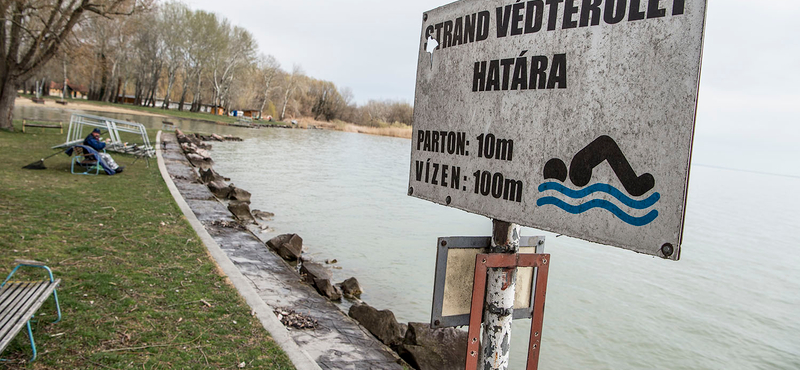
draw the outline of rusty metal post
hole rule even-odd
[[[488,268],[483,326],[483,331],[479,361],[481,369],[505,370],[509,368],[509,350],[511,338],[511,325],[513,318],[513,310],[515,295],[516,268]],[[492,242],[489,253],[517,254],[519,250],[520,232],[521,228],[519,225],[503,221],[493,220]]]

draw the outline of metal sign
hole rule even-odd
[[[432,328],[453,327],[469,325],[470,308],[472,299],[475,264],[475,257],[479,254],[484,253],[490,247],[491,237],[446,237],[438,239],[438,247],[431,322]],[[516,290],[513,319],[528,319],[532,317],[532,313],[536,272],[534,267],[526,267],[517,269]],[[520,254],[544,253],[544,237],[530,237],[522,236],[520,240]]]
[[[409,186],[410,195],[485,216],[675,260],[679,259],[699,80],[706,0],[675,0],[511,1],[463,0],[425,13],[420,39]]]

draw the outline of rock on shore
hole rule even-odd
[[[378,339],[385,344],[391,347],[399,346],[403,341],[404,335],[401,325],[397,321],[392,311],[388,310],[378,310],[366,304],[360,303],[350,307],[348,314],[363,326]]]
[[[285,260],[291,261],[295,261],[299,259],[302,253],[303,245],[303,240],[298,234],[283,234],[270,239],[266,244],[280,256]]]
[[[463,369],[466,359],[466,353],[468,336],[467,332],[453,328],[443,328],[431,329],[428,323],[409,323],[403,344],[398,348],[398,352],[402,358],[417,369],[424,370],[452,370]]]
[[[248,204],[244,202],[232,202],[228,204],[228,209],[241,223],[246,224],[251,224],[255,223],[255,220],[250,212],[250,209]]]
[[[199,169],[201,170],[199,171],[201,180],[204,184],[208,184],[215,181],[224,182],[226,179],[211,168],[206,169],[208,170]]]
[[[352,277],[339,284],[339,286],[344,296],[348,298],[359,298],[363,291],[362,287],[358,281],[355,277]]]

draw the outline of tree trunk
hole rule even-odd
[[[65,57],[62,62],[63,69],[64,81],[62,87],[62,100],[66,100],[68,95],[68,83],[67,70],[67,66],[66,57]]]
[[[50,85],[49,81],[50,81],[49,77],[44,77],[42,78],[41,87],[41,95],[44,96],[49,96],[50,88],[49,90]]]
[[[94,64],[92,64],[91,72],[90,76],[90,83],[89,87],[88,96],[87,95],[88,100],[96,100],[94,97],[96,93],[95,88],[95,69],[96,69]]]
[[[186,98],[189,90],[190,82],[190,78],[188,67],[184,73],[182,84],[182,90],[178,108],[179,111],[183,111],[186,103]]]
[[[268,100],[268,94],[270,89],[270,85],[274,75],[274,72],[270,78],[266,80],[264,91],[264,100],[263,98],[260,108],[259,113],[260,115],[263,111],[265,107]]]
[[[127,89],[128,80],[126,79],[124,82],[121,93],[121,97],[118,100],[119,103],[124,103],[125,101],[125,96]]]
[[[178,111],[184,111],[184,105],[186,102],[186,98],[189,87],[190,78],[190,69],[188,65],[184,64],[183,68],[182,83],[182,89],[181,96],[179,100]]]
[[[282,110],[281,109],[280,121],[283,121],[285,118],[285,113],[287,105],[289,100],[289,96],[291,92],[291,88],[287,88],[284,98]]]
[[[156,104],[155,103],[156,96],[155,95],[156,91],[156,87],[154,86],[153,86],[150,91],[149,94],[148,106],[155,107]]]
[[[268,100],[266,98],[264,99],[263,99],[261,104],[260,107],[259,112],[262,113],[266,106],[266,104]]]
[[[14,131],[13,122],[12,123],[13,110],[17,93],[15,87],[16,80],[7,75],[0,77],[0,129],[5,129],[10,131]]]
[[[171,90],[172,90],[175,78],[175,74],[173,71],[168,77],[168,84],[167,88],[166,93],[163,100],[162,109],[169,109],[170,102],[170,98]]]
[[[107,59],[104,53],[101,53],[100,58],[100,62],[101,74],[100,78],[99,89],[94,99],[92,100],[102,101],[105,95],[105,93],[108,87],[109,82],[108,69],[108,64]]]
[[[186,102],[186,98],[188,87],[188,85],[184,85],[180,100],[179,99],[178,111],[183,111],[185,102]]]
[[[119,98],[122,87],[122,78],[118,78],[118,81],[116,85],[116,92],[113,97],[110,101],[114,103],[119,103]]]
[[[153,62],[153,69],[154,69],[150,83],[151,86],[150,91],[150,95],[149,106],[155,108],[156,104],[158,85],[160,78],[161,71],[162,67],[162,62]]]
[[[137,79],[135,86],[134,103],[134,105],[140,106],[142,101],[142,97],[143,91],[142,83],[140,79]]]
[[[104,93],[100,100],[103,101],[112,101],[111,96],[115,89],[113,88],[115,83],[117,79],[116,77],[117,69],[117,62],[115,61],[112,65],[111,72],[111,76],[108,80],[106,88],[104,89]]]
[[[193,105],[191,111],[194,112],[199,112],[201,107],[202,102],[200,93],[201,95],[202,82],[200,73],[198,73],[196,89],[193,93],[194,94],[194,98]]]

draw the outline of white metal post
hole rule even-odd
[[[484,311],[483,330],[479,362],[480,369],[507,370],[509,365],[509,350],[511,338],[511,327],[515,294],[516,268],[489,268],[488,270]],[[493,227],[491,247],[490,253],[518,253],[521,227],[515,224],[497,220],[493,220]]]

